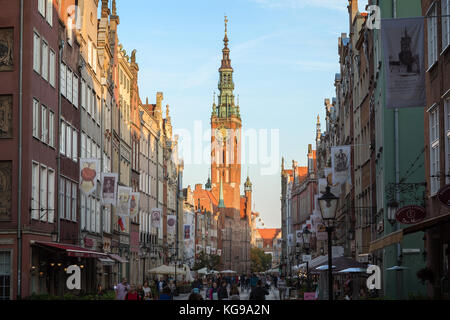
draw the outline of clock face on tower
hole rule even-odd
[[[221,142],[225,142],[228,140],[229,136],[228,129],[223,126],[219,126],[215,131],[215,134],[216,140]]]

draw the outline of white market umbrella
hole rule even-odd
[[[152,269],[148,271],[151,274],[171,275],[175,275],[175,273],[178,275],[185,275],[186,273],[183,268],[181,268],[177,267],[175,272],[175,267],[173,266],[162,265],[160,266]]]
[[[236,274],[236,272],[232,270],[225,270],[220,272],[222,274]]]
[[[321,271],[328,270],[328,265],[323,265],[318,267],[315,269]],[[332,266],[332,269],[335,269],[336,267],[337,266]]]
[[[363,268],[350,268],[346,269],[338,272],[341,273],[365,273],[367,269]]]
[[[198,270],[197,269],[197,273],[200,274],[204,274],[204,275],[208,274],[207,268],[206,267]]]

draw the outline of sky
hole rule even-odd
[[[214,91],[218,92],[219,69],[222,54],[224,33],[224,14],[228,17],[228,33],[231,63],[234,70],[235,96],[239,95],[240,111],[244,130],[268,131],[268,136],[258,135],[258,142],[275,140],[262,154],[272,154],[271,168],[275,166],[277,170],[268,170],[270,166],[259,157],[257,163],[243,163],[242,168],[242,182],[249,173],[253,186],[254,211],[259,212],[267,227],[279,228],[281,224],[280,200],[281,192],[281,158],[285,156],[286,166],[291,166],[292,160],[298,161],[300,166],[306,166],[308,144],[315,144],[317,114],[324,118],[324,99],[334,97],[334,77],[339,71],[338,38],[342,33],[349,33],[347,6],[349,0],[192,0],[188,1],[172,0],[159,1],[137,0],[117,0],[117,11],[120,18],[119,40],[129,55],[133,49],[137,49],[137,61],[139,65],[139,89],[142,102],[148,97],[151,104],[156,102],[156,92],[164,92],[164,105],[169,104],[171,120],[175,131],[194,133],[195,128],[201,125],[204,131],[209,129]],[[185,161],[183,188],[207,181],[210,165],[208,160],[194,162],[197,150],[185,147],[182,151],[189,150],[193,161]],[[360,12],[364,11],[367,1],[359,0]],[[210,150],[207,138],[202,148]],[[326,128],[322,122],[322,132]]]

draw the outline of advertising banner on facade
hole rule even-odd
[[[409,107],[426,107],[426,99],[425,76],[426,73],[424,49],[424,17],[416,18],[381,19],[381,35],[383,44],[384,62],[386,78],[386,88],[385,99],[386,107],[391,109]],[[430,65],[435,61],[430,61]]]
[[[292,234],[288,234],[288,246],[292,247],[292,246],[296,245],[294,243],[294,235]]]
[[[118,177],[118,173],[102,173],[101,176],[101,183],[102,187],[101,188],[102,192],[101,193],[101,197],[102,205],[112,205],[116,206],[117,202]]]
[[[120,186],[118,188],[118,198],[117,213],[119,216],[128,217],[130,216],[130,210],[131,198],[132,188]]]
[[[333,182],[335,183],[342,184],[346,182],[351,182],[351,146],[339,146],[337,147],[332,147],[331,150],[332,164]]]
[[[140,194],[141,193],[136,193],[132,192],[131,194],[130,207],[130,215],[132,219],[139,213]]]
[[[174,215],[168,215],[167,218],[167,233],[173,235],[175,233],[176,229],[176,216]]]
[[[153,208],[151,211],[151,221],[152,227],[159,228],[160,228],[160,224],[162,213],[162,209],[158,208]]]
[[[98,159],[88,159],[80,158],[80,190],[87,196],[88,196],[95,192],[97,187],[97,179],[99,179],[100,163]]]
[[[191,225],[187,224],[185,224],[184,227],[184,239],[186,240],[191,238]]]
[[[303,243],[302,232],[301,230],[297,230],[296,233],[296,243],[301,243],[299,244]]]
[[[340,196],[341,192],[341,184],[333,180],[333,172],[332,168],[325,168],[324,171],[326,182],[325,188],[326,190],[326,186],[329,185],[332,193],[337,196]],[[348,181],[352,182],[351,181],[351,175]],[[325,189],[324,192],[326,191]]]
[[[206,254],[209,255],[211,254],[211,247],[210,246],[206,246]]]
[[[222,250],[220,249],[217,250],[217,255],[220,256],[221,256]]]

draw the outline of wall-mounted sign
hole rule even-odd
[[[414,224],[420,222],[424,220],[426,216],[426,212],[424,208],[419,206],[405,206],[397,211],[396,216],[396,220],[401,223],[404,224]]]
[[[440,189],[437,196],[438,200],[442,203],[447,206],[450,206],[450,184]]]

